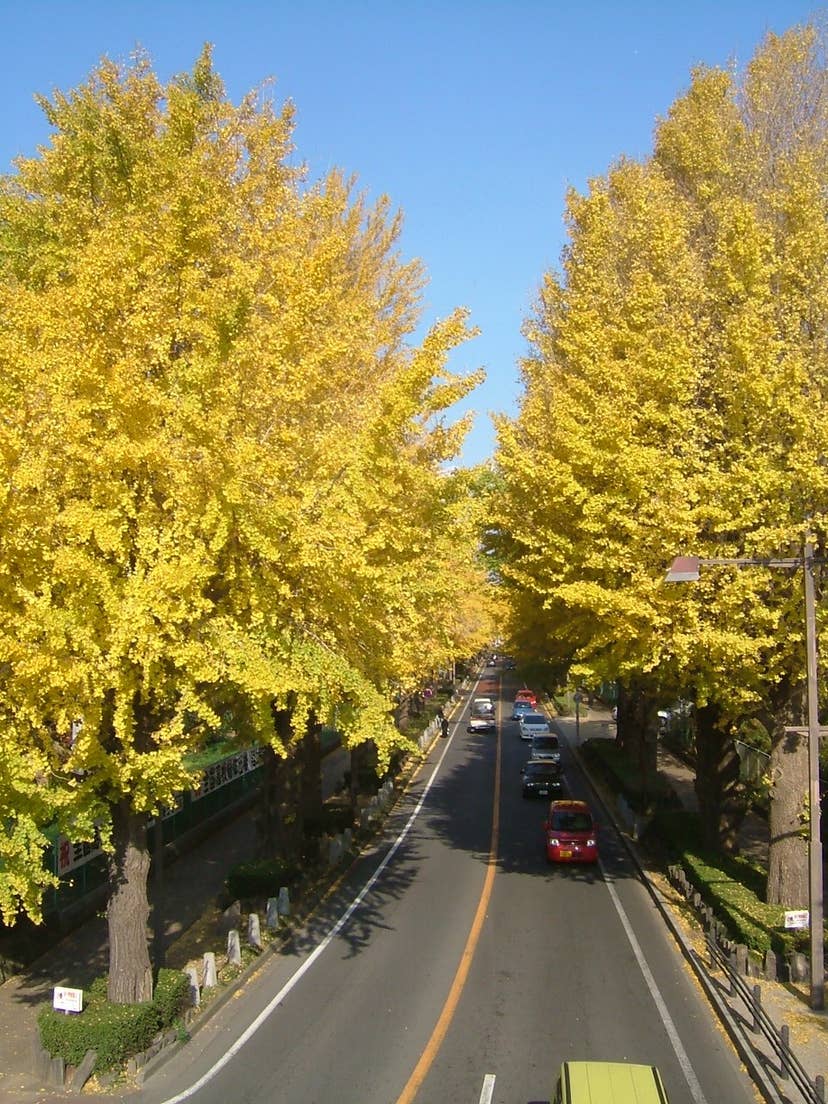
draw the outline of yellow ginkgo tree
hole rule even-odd
[[[501,422],[498,459],[505,487],[496,511],[505,551],[503,575],[515,594],[513,620],[534,603],[536,628],[552,638],[551,658],[578,677],[635,680],[651,695],[684,693],[716,715],[722,739],[746,715],[762,715],[771,733],[773,777],[769,900],[798,907],[806,900],[804,743],[784,736],[796,710],[804,663],[802,602],[796,578],[758,569],[709,572],[694,589],[664,586],[664,570],[679,551],[706,557],[776,558],[799,553],[806,534],[825,546],[828,481],[825,468],[828,385],[825,332],[828,247],[825,196],[828,97],[823,44],[815,27],[804,27],[764,42],[741,79],[729,71],[700,69],[657,129],[654,156],[641,164],[622,162],[569,203],[571,237],[560,275],[546,275],[536,315],[526,327],[533,353],[524,363],[526,390],[517,420]]]
[[[79,89],[42,101],[53,132],[36,157],[20,159],[0,188],[0,657],[4,754],[0,801],[4,808],[0,908],[9,923],[22,907],[37,919],[39,829],[51,816],[78,839],[98,834],[110,858],[110,997],[123,1003],[146,999],[153,988],[147,941],[147,819],[193,780],[186,764],[229,702],[242,729],[288,755],[293,736],[273,720],[288,707],[298,732],[311,711],[325,719],[338,704],[347,741],[374,739],[385,758],[402,738],[390,721],[389,683],[400,673],[405,640],[420,642],[430,571],[443,578],[447,519],[462,516],[443,464],[455,454],[464,429],[445,425],[445,409],[479,378],[454,379],[444,366],[449,350],[469,335],[462,312],[439,324],[416,347],[422,268],[397,257],[399,222],[383,200],[370,210],[338,173],[311,187],[292,165],[292,108],[276,111],[263,92],[231,104],[205,50],[192,71],[161,86],[144,55],[123,67],[105,60]]]

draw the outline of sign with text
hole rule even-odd
[[[809,927],[810,920],[808,910],[792,910],[784,912],[784,927],[787,929],[804,929]]]
[[[56,986],[53,991],[53,1009],[61,1011],[78,1013],[82,1011],[82,1004],[83,990],[72,988]]]

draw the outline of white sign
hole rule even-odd
[[[79,989],[63,987],[54,987],[53,994],[53,1008],[57,1010],[61,1010],[65,1012],[76,1012],[78,1013],[82,1011],[82,1004],[83,990]]]
[[[784,912],[784,927],[787,929],[804,929],[809,927],[810,921],[808,910],[793,910]]]

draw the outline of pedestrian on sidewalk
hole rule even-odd
[[[440,720],[441,733],[441,737],[446,738],[449,732],[449,723],[447,718],[442,714]]]

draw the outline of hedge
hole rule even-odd
[[[160,969],[152,1001],[135,1004],[114,1004],[107,1000],[107,981],[106,977],[96,979],[85,993],[85,1008],[80,1014],[59,1012],[48,1005],[39,1012],[38,1021],[42,1046],[54,1057],[62,1057],[68,1066],[78,1066],[89,1049],[98,1052],[94,1071],[99,1072],[121,1066],[131,1057],[147,1049],[159,1033],[172,1026],[184,1013],[190,1001],[190,982],[186,975],[177,970]]]
[[[230,900],[258,900],[277,896],[281,887],[294,885],[301,879],[302,871],[300,865],[277,859],[269,859],[265,858],[239,863],[231,869],[226,880],[227,890]]]
[[[765,900],[767,873],[765,869],[743,858],[723,853],[712,853],[704,847],[699,817],[695,813],[685,810],[658,810],[648,826],[644,841],[667,851],[670,861],[681,865],[688,879],[720,921],[726,924],[730,937],[762,955],[770,948],[787,956],[792,950],[805,951],[807,940],[802,932],[784,929],[784,907],[767,904]]]

